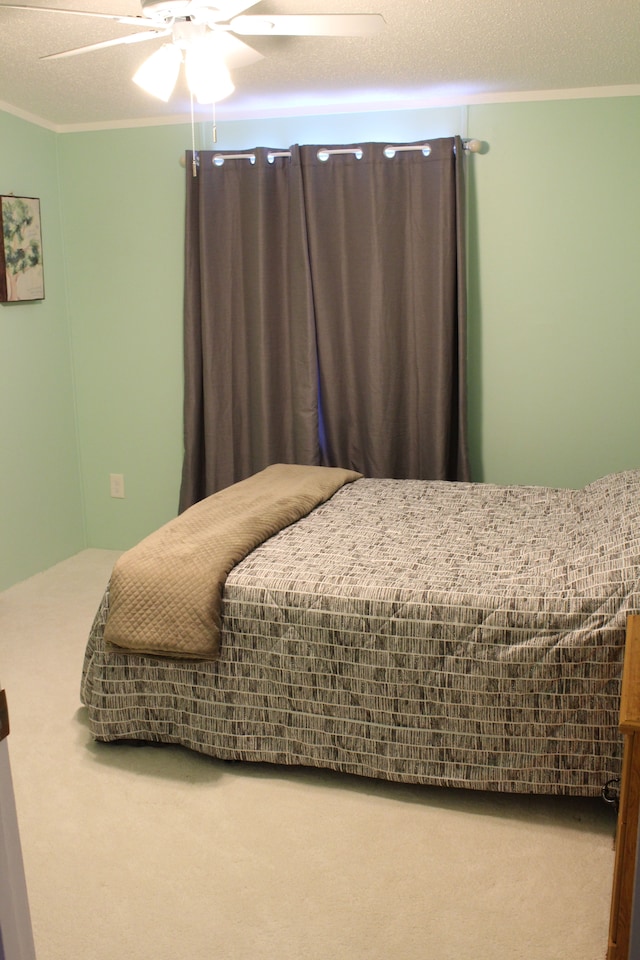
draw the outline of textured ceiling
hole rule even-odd
[[[370,39],[263,37],[245,39],[266,58],[232,72],[237,92],[217,106],[218,120],[352,109],[471,102],[534,92],[623,88],[613,92],[640,93],[640,0],[359,0],[262,0],[246,13],[381,13],[386,23],[382,32]],[[136,68],[162,41],[113,47],[62,60],[38,61],[40,56],[120,36],[136,30],[98,19],[3,9],[4,0],[0,0],[0,106],[60,130],[187,118],[191,108],[181,86],[167,105],[143,93],[130,80]],[[39,5],[132,16],[140,14],[139,0],[39,0]]]

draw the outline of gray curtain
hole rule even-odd
[[[466,428],[465,330],[466,326],[463,149],[460,139],[449,138],[431,141],[428,157],[420,149],[400,150],[387,157],[382,143],[360,144],[361,159],[354,152],[332,154],[323,162],[316,147],[301,147],[322,402],[324,462],[356,469],[371,477],[469,479]]]
[[[187,158],[184,330],[184,457],[180,504],[181,511],[206,496],[276,462],[319,464],[317,362],[300,167],[297,156],[269,160],[269,149],[254,149],[255,161],[227,159],[221,167],[213,164],[213,152],[200,152],[198,177],[191,176],[191,154]]]
[[[228,157],[220,167],[213,164],[213,152],[200,152],[198,178],[191,177],[190,157],[187,166],[185,317],[185,451],[180,509],[274,462],[322,463],[356,469],[368,476],[435,479],[468,479],[465,379],[465,293],[463,147],[459,138],[430,141],[430,154],[408,149],[387,158],[383,144],[358,144],[363,155],[333,153],[323,162],[316,146],[290,147],[290,157],[270,159],[267,148],[252,149],[256,162]]]

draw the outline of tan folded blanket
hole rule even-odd
[[[189,659],[216,659],[219,650],[222,591],[229,571],[253,549],[283,528],[300,519],[329,498],[344,484],[360,478],[361,474],[339,468],[276,464],[199,502],[121,556],[114,567],[110,583],[109,614],[105,629],[105,639],[108,645],[120,651]]]

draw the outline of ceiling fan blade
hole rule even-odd
[[[3,4],[0,8],[9,10],[30,11],[40,13],[49,13],[106,19],[126,25],[143,26],[148,26],[148,19],[142,16],[123,16],[59,8],[45,7],[31,5]]]
[[[269,35],[345,37],[352,36],[372,36],[379,32],[386,23],[380,14],[356,14],[330,15],[267,15],[263,16],[251,15],[234,17],[230,22],[230,27],[233,32],[243,35]]]
[[[217,48],[224,62],[229,69],[236,69],[250,65],[264,59],[264,55],[230,33],[215,31]]]
[[[68,50],[59,53],[47,55],[39,58],[41,60],[54,60],[78,55],[100,49],[119,45],[128,44],[160,38],[166,36],[171,36],[171,30],[150,30],[143,33],[130,35]]]
[[[211,0],[191,0],[187,13],[199,15],[208,22],[212,23],[228,21],[250,7],[255,6],[259,0],[216,0],[216,2],[211,2]]]

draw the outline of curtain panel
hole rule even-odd
[[[464,340],[466,322],[463,231],[462,144],[450,139],[431,141],[428,156],[419,148],[400,150],[389,158],[382,143],[360,144],[361,153],[332,154],[327,161],[320,160],[317,147],[301,147],[320,378],[320,392],[325,435],[323,454],[327,463],[347,466],[373,478],[466,479]]]
[[[185,453],[180,509],[276,461],[348,467],[373,477],[469,480],[466,427],[466,321],[463,148],[459,137],[430,141],[428,155],[417,145],[405,145],[390,158],[381,143],[331,147],[305,146],[274,150],[259,147],[241,158],[221,152],[200,152],[197,178],[187,162],[185,309]]]
[[[300,165],[296,156],[268,161],[268,149],[256,149],[254,165],[247,160],[229,160],[216,167],[211,151],[200,153],[198,176],[193,178],[188,160],[186,215],[184,321],[184,459],[180,503],[181,510],[212,493],[246,477],[275,462],[319,464],[317,360]]]

